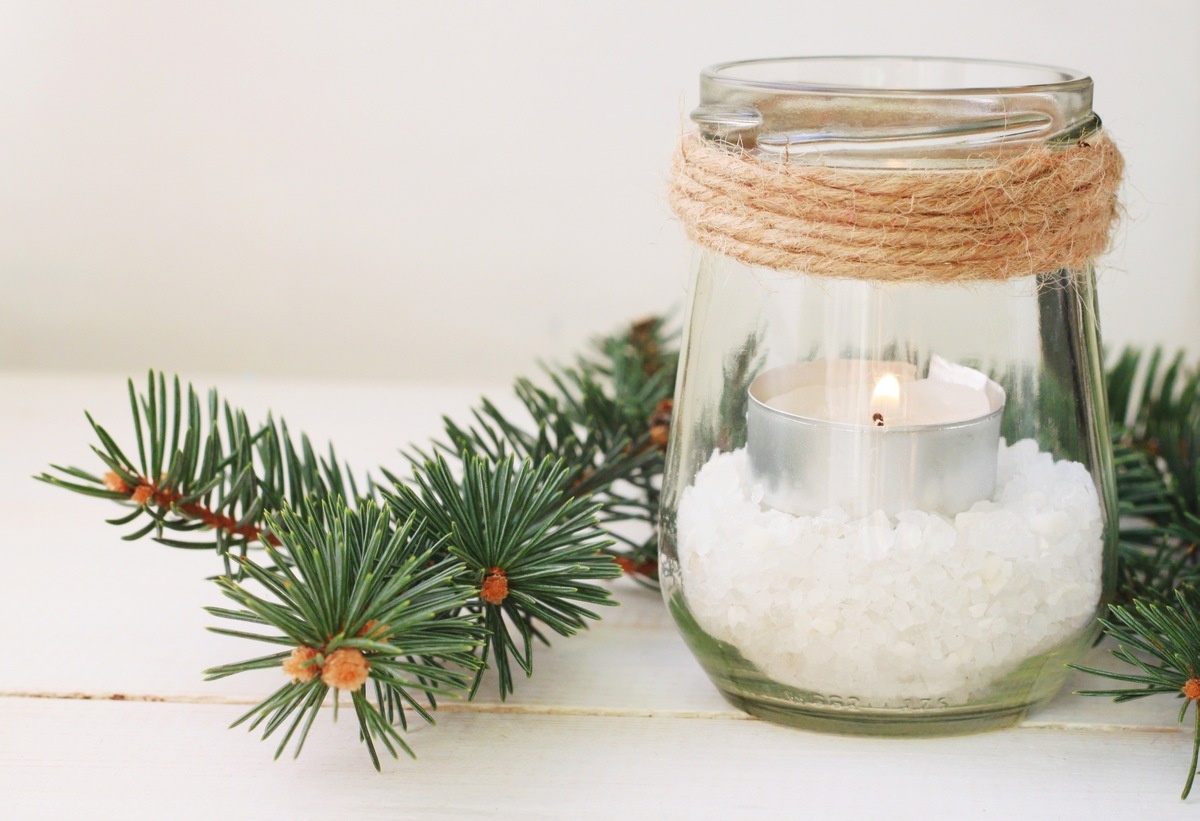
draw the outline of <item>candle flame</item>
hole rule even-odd
[[[898,405],[900,393],[900,384],[898,378],[893,374],[885,374],[877,382],[872,395],[872,405],[880,405],[894,407]]]
[[[872,394],[871,405],[873,413],[872,420],[876,426],[884,426],[887,415],[892,413],[898,409],[900,397],[900,383],[895,374],[885,374],[877,382]]]

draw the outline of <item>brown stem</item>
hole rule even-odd
[[[143,477],[139,477],[140,481],[137,487],[131,488],[113,472],[105,476],[105,485],[115,491],[128,494],[131,500],[141,505],[152,503],[166,510],[173,509],[214,529],[220,529],[250,541],[257,541],[273,546],[280,545],[279,539],[256,525],[250,524],[237,526],[237,520],[230,516],[218,513],[197,502],[179,503],[184,495],[176,490],[168,488],[160,488]]]
[[[657,573],[658,567],[657,561],[649,560],[638,563],[627,557],[623,556],[617,556],[613,558],[615,562],[626,574],[633,575],[642,575],[650,577]]]

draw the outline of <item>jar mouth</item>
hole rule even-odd
[[[1093,81],[1086,73],[1067,68],[1007,61],[958,58],[902,56],[807,56],[801,57],[752,59],[715,64],[703,70],[702,80],[733,89],[850,94],[963,96],[1080,91],[1090,87]]]
[[[793,163],[869,168],[923,169],[984,166],[1036,146],[1068,146],[1101,127],[1091,108],[1093,84],[1089,75],[1068,69],[1014,62],[936,57],[836,56],[759,59],[717,64],[702,71],[700,105],[690,114],[704,138],[739,147],[760,157]]]

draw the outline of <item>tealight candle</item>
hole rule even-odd
[[[822,360],[774,368],[759,376],[749,387],[747,446],[752,469],[763,486],[763,503],[794,514],[811,514],[837,507],[856,517],[880,510],[891,515],[907,510],[926,510],[953,516],[994,493],[1000,422],[1005,400],[1004,389],[979,371],[933,356],[926,378],[918,379],[913,364],[862,360]]]

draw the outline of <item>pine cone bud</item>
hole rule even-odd
[[[308,682],[320,674],[321,670],[320,666],[314,663],[309,665],[310,661],[319,655],[316,649],[306,646],[299,646],[292,651],[291,655],[283,664],[283,671],[297,682]]]
[[[509,593],[508,582],[504,570],[497,568],[492,568],[482,586],[480,592],[480,598],[487,603],[494,605],[500,605],[507,597]]]
[[[364,654],[359,649],[342,647],[327,655],[321,676],[324,683],[333,688],[350,691],[358,690],[369,678],[370,666]]]

